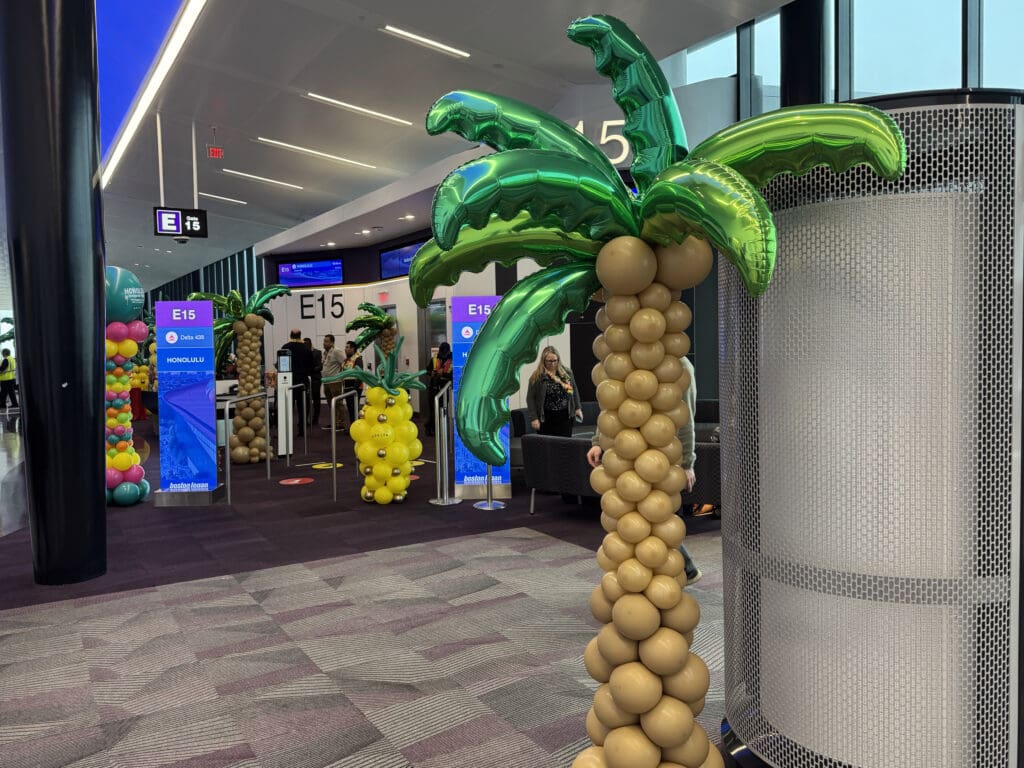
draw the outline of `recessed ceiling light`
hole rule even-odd
[[[375,170],[376,166],[338,156],[324,152],[263,137],[256,137],[258,142],[313,156],[320,157],[342,163],[349,164]]]
[[[318,246],[322,248],[327,246],[327,244],[326,243],[322,243]]]
[[[379,30],[381,31],[431,49],[437,51],[459,58],[470,58],[469,53],[428,38],[400,29],[391,25],[387,25]]]
[[[299,190],[304,188],[298,185],[269,178],[225,168],[221,168],[222,172],[233,175],[282,186]]]
[[[134,266],[138,267],[139,265],[140,267],[140,263],[136,263],[138,262],[134,263]]]
[[[114,145],[101,172],[101,189],[106,187],[129,144],[137,131],[143,119],[147,114],[157,93],[170,70],[205,4],[207,0],[189,0],[181,12],[155,67]]]
[[[404,221],[402,220],[409,221],[415,219],[415,215],[411,214],[406,214],[406,215],[399,217],[399,219],[397,220]]]
[[[205,192],[198,192],[198,195],[209,198],[241,205],[247,205],[247,202],[241,200]]]
[[[169,254],[172,253],[172,250],[168,249],[165,252]]]
[[[362,231],[361,229],[362,234],[366,235],[370,234],[371,231],[368,229],[363,229]]]
[[[143,264],[144,268],[150,268],[150,265],[149,264],[145,264],[144,266]]]
[[[337,244],[335,243],[336,242],[330,241],[325,244],[329,247],[333,247]]]
[[[315,100],[343,109],[357,113],[373,117],[396,124],[412,127],[413,123],[407,120],[372,110],[311,92],[307,92],[306,96],[311,99]]]

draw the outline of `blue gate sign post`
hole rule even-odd
[[[217,476],[213,317],[212,303],[208,301],[156,301],[156,348],[158,377],[160,448],[160,490],[167,493],[210,493],[217,489]]]
[[[453,375],[454,401],[458,402],[462,374],[469,351],[479,332],[494,306],[499,302],[500,296],[451,297],[451,343],[453,359]],[[462,498],[486,498],[486,463],[475,457],[464,444],[456,430],[454,448],[454,460],[455,496]],[[509,426],[507,422],[498,434],[506,455],[505,465],[492,468],[493,498],[511,498],[509,451]]]

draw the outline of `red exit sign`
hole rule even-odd
[[[207,146],[208,154],[208,159],[217,159],[215,160],[223,159],[224,155],[223,147],[209,145]]]

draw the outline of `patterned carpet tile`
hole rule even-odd
[[[582,650],[598,629],[586,602],[601,573],[589,551],[530,529],[514,529],[320,560],[0,612],[0,768],[171,768],[565,768],[585,745],[584,718],[596,686],[583,669]],[[690,547],[706,576],[694,589],[705,610],[693,644],[712,669],[712,690],[700,719],[714,739],[723,712],[720,571],[716,537]]]

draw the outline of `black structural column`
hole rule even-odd
[[[827,97],[825,78],[826,45],[825,24],[825,0],[795,0],[780,9],[780,44],[781,48],[780,67],[781,90],[780,94],[782,107],[825,102]]]
[[[27,493],[36,582],[43,584],[73,583],[102,575],[106,569],[106,530],[103,445],[104,341],[104,266],[98,161],[97,75],[94,0],[19,0],[0,3],[0,76],[8,228],[26,459]]]

